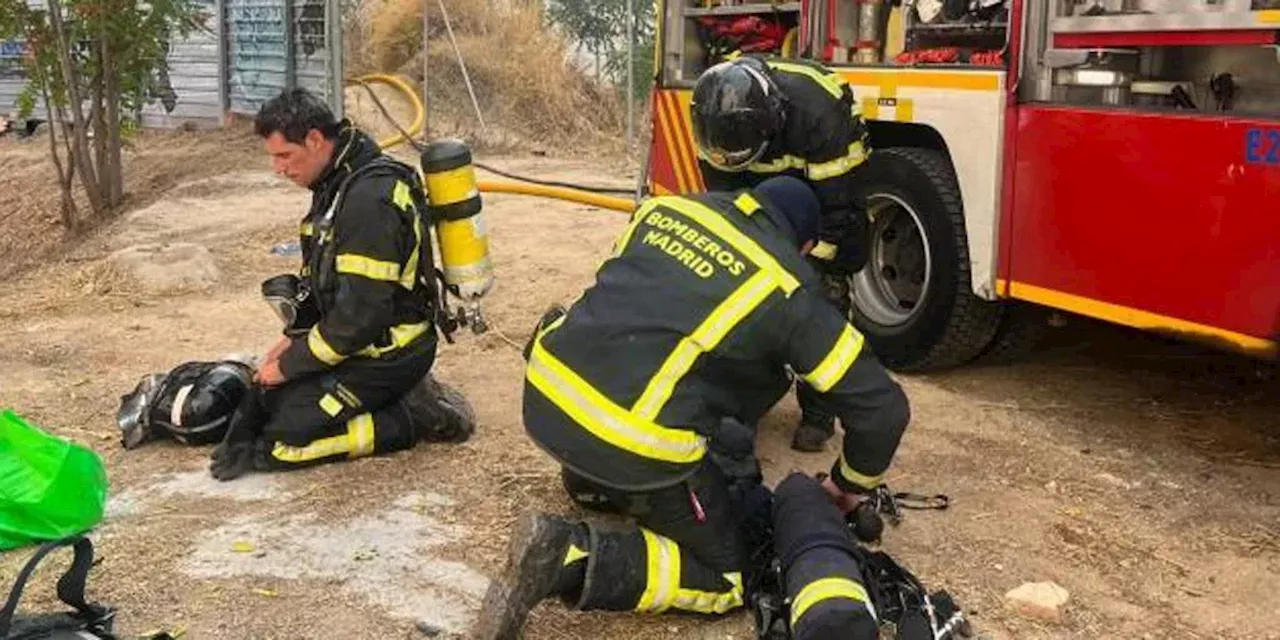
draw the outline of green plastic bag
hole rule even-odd
[[[0,410],[0,551],[85,533],[102,521],[108,485],[104,466],[99,456],[90,449],[53,436],[28,423],[12,412]]]

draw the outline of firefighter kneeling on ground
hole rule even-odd
[[[858,169],[869,156],[868,130],[846,79],[830,69],[809,61],[743,56],[713,66],[701,75],[694,89],[691,110],[694,136],[698,146],[700,168],[710,192],[754,187],[770,177],[786,175],[806,180],[818,194],[823,212],[821,237],[809,254],[810,263],[819,273],[825,286],[824,294],[848,319],[851,315],[850,276],[862,270],[867,261],[870,242],[865,200],[856,192]],[[834,433],[834,416],[823,408],[810,384],[797,383],[797,396],[803,415],[793,435],[793,449],[818,453]]]
[[[265,281],[262,291],[286,324],[284,334],[256,370],[253,389],[244,398],[223,441],[213,453],[212,476],[229,481],[251,470],[284,470],[412,448],[419,441],[462,441],[474,431],[473,413],[466,399],[430,376],[438,341],[435,315],[439,302],[424,199],[416,171],[384,154],[374,141],[345,120],[338,122],[325,104],[301,89],[287,91],[263,105],[254,124],[277,173],[312,191],[311,206],[301,224],[302,276],[285,275]]]
[[[513,532],[506,573],[492,584],[481,612],[479,639],[517,638],[530,609],[545,598],[558,597],[579,610],[724,613],[744,605],[744,572],[749,572],[745,499],[763,487],[753,448],[756,424],[787,392],[796,374],[814,387],[820,400],[846,427],[844,445],[823,488],[846,513],[882,481],[910,417],[907,398],[874,357],[861,336],[823,297],[817,275],[802,257],[819,234],[820,204],[804,181],[779,176],[748,192],[653,198],[640,207],[592,286],[571,308],[548,311],[528,345],[523,417],[529,437],[562,465],[566,490],[583,507],[630,516],[637,524],[617,532],[547,514],[524,515]]]

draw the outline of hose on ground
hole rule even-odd
[[[365,89],[385,119],[392,123],[399,133],[394,136],[378,141],[378,145],[385,150],[406,142],[410,144],[421,153],[425,148],[414,138],[421,133],[425,123],[425,107],[412,88],[401,77],[382,74],[370,74],[356,78],[355,82]],[[506,172],[479,162],[473,162],[474,166],[503,177],[544,187],[540,189],[531,187],[526,189],[496,181],[480,181],[480,191],[534,195],[569,200],[616,210],[625,210],[619,208],[619,202],[628,202],[627,213],[635,209],[634,201],[606,197],[597,199],[583,196],[575,197],[574,191],[585,192],[589,194],[610,194],[633,195],[633,190],[616,188],[589,186],[570,183],[535,179]],[[414,121],[408,131],[393,117],[368,83],[382,83],[399,91],[410,101],[414,110]]]

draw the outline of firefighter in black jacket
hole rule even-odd
[[[636,519],[639,526],[613,531],[544,514],[523,517],[512,535],[507,572],[492,585],[482,608],[479,639],[517,638],[529,610],[544,598],[557,596],[580,610],[726,612],[743,605],[747,548],[730,495],[741,480],[760,484],[753,443],[756,423],[789,390],[793,374],[809,382],[827,407],[848,425],[842,450],[824,487],[846,512],[855,506],[859,494],[879,486],[910,417],[906,397],[870,352],[861,335],[823,298],[818,277],[802,256],[819,233],[819,204],[810,187],[791,177],[778,177],[742,193],[653,198],[640,207],[592,286],[570,309],[548,312],[528,345],[523,419],[530,438],[560,463],[572,498],[587,507],[621,512]]]
[[[712,66],[699,79],[692,98],[692,121],[700,158],[700,167],[710,192],[749,188],[772,176],[788,175],[806,180],[816,190],[823,209],[822,237],[810,253],[812,263],[822,276],[828,298],[848,318],[851,305],[848,277],[862,269],[867,261],[869,223],[864,204],[856,195],[856,169],[869,157],[868,134],[849,85],[841,75],[817,64],[805,61],[746,56]],[[803,416],[793,438],[793,448],[804,451],[821,451],[834,432],[834,416],[822,409],[811,386],[800,382],[796,389]]]
[[[429,376],[438,345],[434,317],[438,296],[430,270],[433,266],[430,235],[420,214],[426,207],[415,171],[383,154],[375,142],[345,121],[338,122],[325,104],[304,90],[290,90],[264,104],[254,122],[276,172],[313,191],[311,206],[300,227],[302,258],[301,277],[283,276],[264,283],[264,291],[286,323],[285,333],[255,372],[255,392],[247,394],[222,444],[215,451],[210,471],[220,480],[231,480],[250,470],[289,469],[411,448],[420,440],[455,441],[467,438],[474,428],[470,407],[460,395]],[[296,290],[281,294],[282,281]]]

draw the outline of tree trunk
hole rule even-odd
[[[106,96],[105,128],[107,152],[106,165],[109,171],[104,179],[108,203],[113,209],[121,204],[123,194],[123,176],[121,144],[120,97],[116,64],[117,60],[115,49],[116,43],[104,34],[103,60],[105,73],[104,89]]]
[[[87,131],[88,123],[83,113],[83,106],[78,76],[71,57],[71,43],[64,24],[60,0],[48,0],[49,15],[54,28],[56,43],[55,52],[58,57],[73,121],[74,142],[72,158],[86,192],[94,216],[101,215],[104,206],[97,176],[90,162],[90,152]]]
[[[78,213],[71,190],[71,184],[74,172],[74,166],[69,164],[65,171],[60,155],[57,142],[57,131],[58,125],[63,124],[61,109],[54,106],[50,96],[48,85],[48,79],[42,72],[38,72],[36,80],[40,85],[42,97],[50,118],[49,137],[51,157],[57,173],[61,199],[60,210],[62,224],[69,234],[74,235],[78,233]],[[68,156],[68,163],[72,160]],[[55,117],[55,108],[57,113]]]
[[[91,56],[91,60],[96,58],[93,75],[90,82],[92,135],[94,166],[98,181],[100,196],[105,206],[103,213],[108,213],[112,205],[109,195],[110,168],[107,163],[107,122],[105,110],[106,56],[107,43],[105,25],[98,34],[98,40]]]

